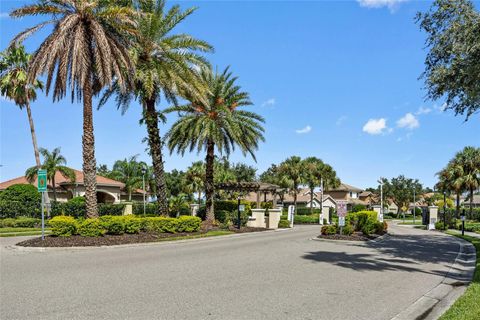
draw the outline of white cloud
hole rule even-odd
[[[378,8],[387,7],[392,13],[395,12],[398,7],[401,3],[409,1],[410,0],[357,0],[361,7],[374,8]]]
[[[263,102],[261,106],[263,107],[267,107],[268,106],[272,107],[274,106],[276,102],[275,98],[271,98],[269,99],[264,102]]]
[[[309,133],[312,129],[313,128],[309,125],[307,125],[307,126],[301,129],[296,130],[296,133],[299,134],[304,134]]]
[[[428,114],[433,111],[431,110],[433,109],[426,107],[427,108],[423,107],[420,107],[415,114],[418,115]]]
[[[388,129],[386,123],[386,119],[384,118],[380,118],[378,119],[369,119],[365,125],[363,127],[363,131],[369,134],[374,135],[385,133],[385,131],[391,132],[391,129]]]
[[[337,119],[336,124],[338,126],[342,125],[347,119],[347,116],[343,115]]]
[[[407,113],[404,117],[400,118],[397,122],[397,126],[400,128],[414,129],[420,126],[420,124],[417,118],[411,113]]]
[[[9,17],[9,13],[5,12],[0,12],[0,19],[7,18]]]

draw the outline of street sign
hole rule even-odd
[[[245,210],[245,205],[244,204],[240,204],[239,207],[239,211],[244,212]]]
[[[347,205],[348,201],[343,200],[339,200],[338,202],[337,200],[337,216],[340,217],[345,217],[347,214]]]
[[[465,216],[463,215],[461,215],[461,221],[465,221]]]
[[[345,225],[345,217],[339,217],[338,224],[340,227],[346,226]]]
[[[39,169],[37,173],[38,181],[38,186],[37,184],[38,192],[46,192],[47,190],[47,170],[41,169]]]

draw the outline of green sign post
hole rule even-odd
[[[42,193],[41,200],[41,207],[42,227],[42,239],[43,241],[45,237],[44,234],[44,222],[45,202],[45,196],[49,196],[46,194],[47,190],[47,170],[42,169],[38,169],[37,175],[38,185],[37,184],[38,191]]]

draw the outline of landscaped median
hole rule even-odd
[[[348,213],[345,219],[345,226],[339,228],[338,224],[324,225],[321,229],[321,234],[317,237],[321,239],[344,240],[363,241],[376,238],[386,233],[388,226],[386,222],[379,222],[377,219],[377,213],[374,211],[359,211],[361,212]]]
[[[441,316],[440,320],[478,320],[480,317],[480,238],[471,237],[467,235],[463,236],[456,233],[448,232],[450,234],[470,242],[476,247],[476,266],[474,276],[472,282],[461,297]]]
[[[222,228],[202,223],[201,218],[190,216],[182,216],[178,218],[160,217],[140,217],[132,215],[126,216],[102,216],[97,219],[78,219],[68,216],[57,216],[48,221],[50,235],[43,240],[39,238],[30,239],[19,243],[16,245],[30,247],[66,247],[89,246],[103,246],[138,243],[152,242],[215,236],[237,233],[263,231],[267,229],[241,227],[240,231],[232,227]]]

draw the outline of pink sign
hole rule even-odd
[[[345,217],[347,213],[347,203],[349,202],[342,200],[338,201],[337,202],[337,216],[340,217]]]

